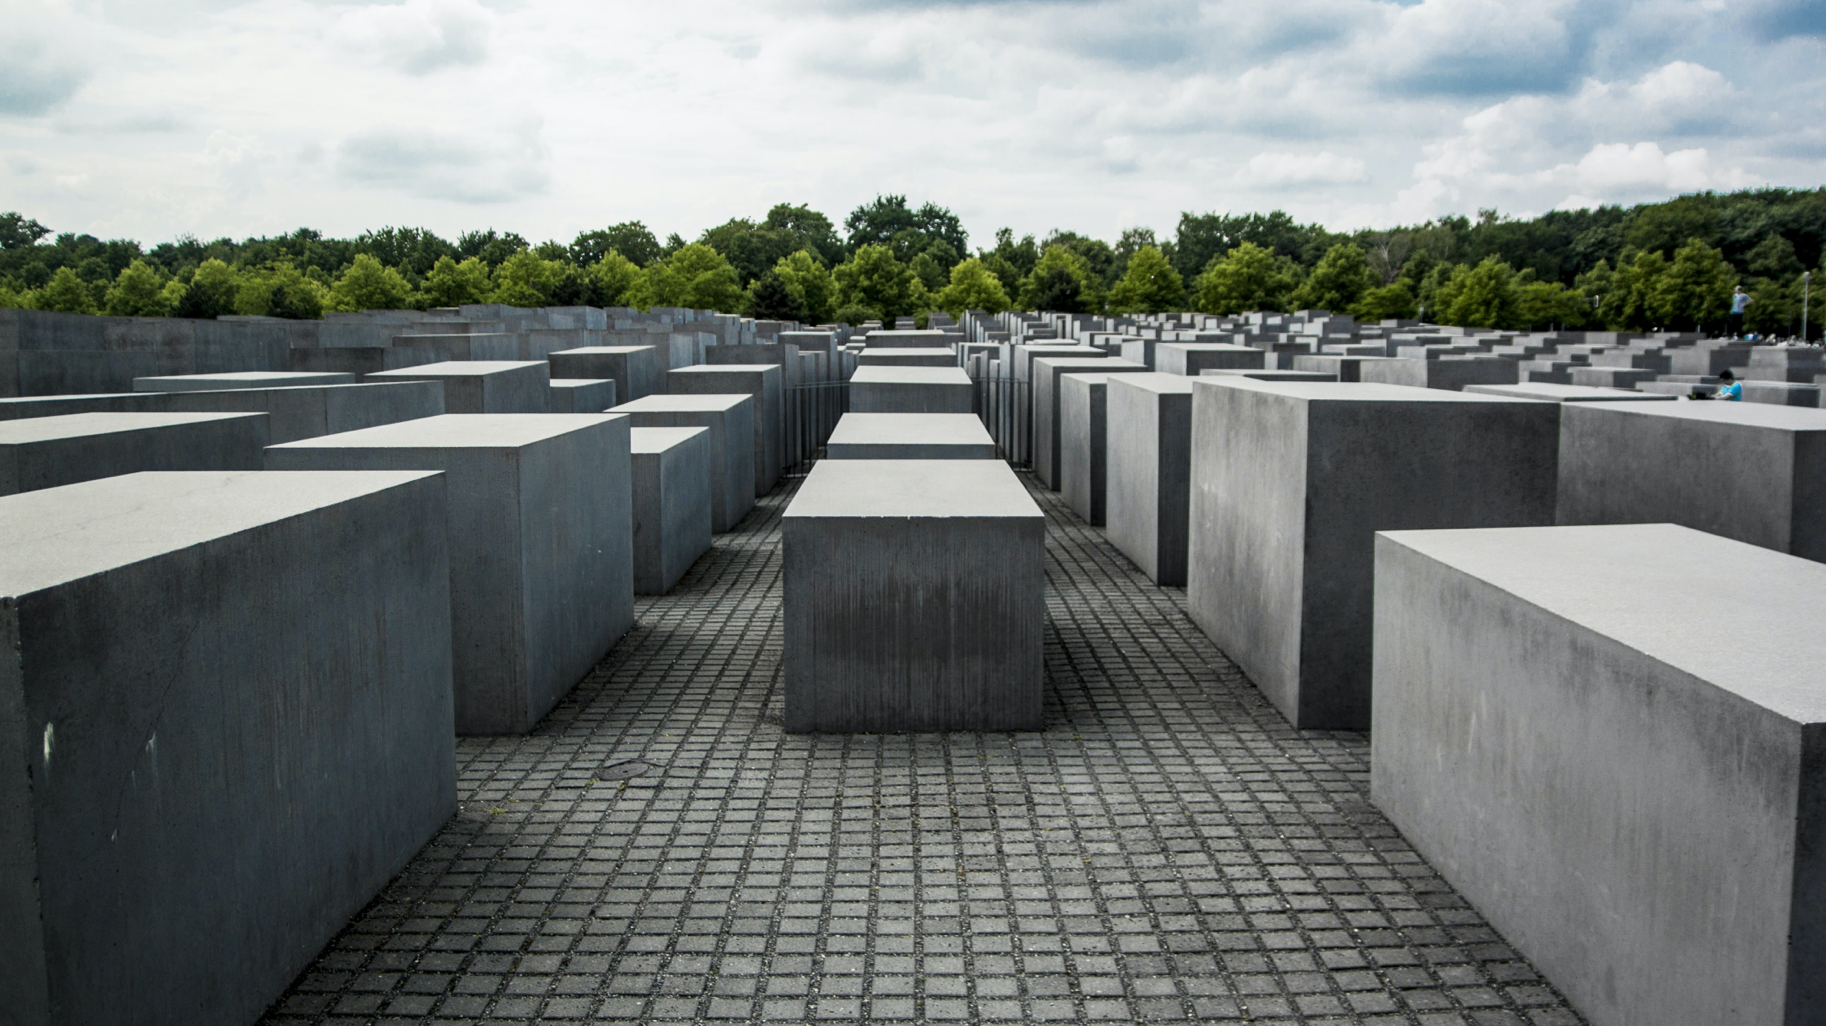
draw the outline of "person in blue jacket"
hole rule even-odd
[[[1716,400],[1733,401],[1742,401],[1742,385],[1736,380],[1733,372],[1728,368],[1720,371],[1718,376],[1720,381],[1718,390],[1715,395]]]

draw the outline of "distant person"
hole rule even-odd
[[[1742,384],[1736,381],[1734,373],[1728,368],[1720,371],[1719,375],[1720,383],[1715,399],[1725,401],[1742,401]]]
[[[1729,318],[1729,328],[1731,337],[1735,339],[1739,337],[1742,331],[1745,313],[1748,305],[1753,302],[1752,297],[1747,294],[1742,286],[1737,285],[1731,298]]]

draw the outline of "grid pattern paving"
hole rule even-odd
[[[1048,517],[1046,730],[1040,733],[802,736],[782,732],[779,520],[795,482],[769,496],[665,597],[637,599],[637,626],[530,737],[458,740],[460,812],[268,1012],[268,1024],[566,1020],[656,1023],[848,1020],[998,1022],[1239,1021],[1291,1023],[1558,1024],[1582,1020],[1419,856],[1367,801],[1368,739],[1359,733],[1296,732],[1185,616],[1183,591],[1156,587],[1052,494],[1028,483]]]

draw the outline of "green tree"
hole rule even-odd
[[[958,217],[949,210],[930,202],[915,210],[909,209],[905,195],[885,195],[858,207],[844,220],[850,246],[880,245],[890,247],[901,262],[910,261],[917,253],[933,251],[933,243],[944,242],[947,249],[934,251],[934,257],[947,270],[967,252],[967,236]]]
[[[806,317],[803,302],[787,286],[784,280],[776,271],[769,269],[754,280],[747,290],[743,311],[744,315],[758,320],[801,321]]]
[[[105,312],[112,316],[166,317],[171,314],[181,296],[182,285],[176,290],[169,290],[156,271],[142,260],[136,259],[123,270],[107,293],[105,303]]]
[[[935,292],[943,288],[948,279],[946,271],[930,252],[922,252],[913,257],[908,266],[928,291]]]
[[[1145,244],[1135,251],[1129,261],[1127,271],[1110,291],[1108,299],[1110,310],[1115,313],[1162,313],[1184,309],[1186,302],[1185,282],[1158,247]]]
[[[243,271],[239,276],[234,312],[242,315],[263,316],[300,320],[321,318],[328,291],[322,284],[306,275],[289,262],[281,260]]]
[[[832,274],[837,290],[836,302],[840,308],[864,307],[874,312],[885,321],[914,312],[915,298],[914,286],[918,281],[913,271],[896,258],[888,246],[879,244],[865,244],[857,249],[849,260],[833,269]]]
[[[1660,288],[1660,280],[1667,268],[1668,261],[1660,252],[1626,249],[1621,255],[1612,277],[1610,290],[1602,296],[1599,318],[1612,330],[1646,329],[1657,325],[1659,316],[1654,307],[1654,297]]]
[[[994,313],[1009,309],[1011,302],[1000,278],[989,270],[982,259],[973,258],[962,261],[952,268],[948,284],[936,296],[936,305],[950,313],[955,318],[961,318],[965,310],[976,309]]]
[[[414,298],[413,289],[397,270],[383,265],[373,254],[361,253],[356,256],[331,287],[327,308],[338,312],[355,312],[369,310],[394,310],[410,308]],[[449,261],[449,257],[444,255],[439,261]]]
[[[96,310],[93,293],[89,287],[72,268],[65,266],[57,269],[52,275],[46,285],[38,290],[35,297],[36,309],[48,311],[83,314],[94,314]]]
[[[1364,322],[1374,322],[1386,319],[1412,319],[1416,314],[1416,298],[1407,281],[1399,279],[1390,284],[1368,290],[1350,312]]]
[[[1798,333],[1801,295],[1798,272],[1794,277],[1795,285],[1792,289],[1786,283],[1765,277],[1753,278],[1746,288],[1752,300],[1746,312],[1745,327],[1748,331],[1766,335],[1778,335]]]
[[[1070,313],[1091,313],[1101,309],[1102,301],[1097,282],[1088,264],[1083,257],[1064,246],[1054,245],[1046,249],[1035,264],[1032,272],[1021,282],[1018,303],[1022,309]]]
[[[642,287],[644,275],[640,267],[617,251],[611,249],[604,257],[589,267],[589,273],[599,285],[604,306],[634,306],[631,301]]]
[[[31,308],[33,298],[29,290],[22,291],[14,288],[11,284],[4,279],[0,279],[0,309]]]
[[[1729,309],[1730,296],[1737,283],[1737,274],[1719,250],[1708,246],[1700,238],[1692,238],[1674,253],[1674,258],[1652,288],[1649,308],[1661,322],[1678,330],[1688,330],[1723,321]]]
[[[1463,326],[1500,328],[1515,327],[1519,319],[1516,308],[1515,270],[1507,263],[1494,255],[1481,260],[1475,267],[1456,265],[1448,289],[1442,288],[1438,300],[1441,304],[1439,323]]]
[[[1014,288],[1030,274],[1040,258],[1040,250],[1032,235],[1023,236],[1017,243],[1011,229],[1004,227],[996,231],[996,245],[993,249],[979,251],[979,257],[987,270],[996,276],[1006,287]]]
[[[426,276],[422,292],[424,300],[429,307],[451,307],[486,302],[493,290],[488,268],[479,257],[469,257],[459,263],[447,255],[438,259]]]
[[[521,250],[506,258],[495,270],[493,276],[493,302],[520,307],[541,307],[550,303],[552,293],[562,274],[563,266],[557,262],[541,258],[528,250]]]
[[[1590,320],[1591,308],[1584,293],[1577,289],[1569,289],[1557,281],[1521,280],[1519,276],[1514,289],[1515,322],[1504,326],[1544,330],[1557,326],[1563,328],[1576,328],[1585,326]]]
[[[663,261],[648,268],[646,306],[672,306],[735,313],[740,310],[745,298],[735,270],[725,258],[711,247],[700,243],[683,245]]]
[[[1214,314],[1233,314],[1252,311],[1285,311],[1288,297],[1298,285],[1298,267],[1290,258],[1277,256],[1270,250],[1251,242],[1244,242],[1212,258],[1194,283],[1194,306],[1198,311]]]
[[[175,311],[176,316],[195,319],[211,319],[234,312],[241,285],[239,272],[220,259],[210,258],[204,260],[197,266],[178,301]]]
[[[0,213],[0,250],[26,248],[36,245],[40,239],[51,233],[50,229],[33,219],[27,218],[17,212]]]
[[[802,249],[777,262],[773,269],[790,291],[797,297],[805,312],[805,320],[813,324],[826,323],[832,320],[836,286],[828,267],[818,256],[808,249]]]
[[[1792,242],[1777,232],[1770,231],[1765,238],[1747,253],[1743,265],[1746,272],[1752,276],[1780,280],[1784,280],[1800,274],[1804,268]]]
[[[641,221],[631,221],[613,225],[608,228],[580,233],[569,248],[570,259],[580,267],[590,267],[605,259],[610,252],[617,252],[638,266],[643,267],[661,258],[661,247],[653,233]]]
[[[1328,250],[1289,300],[1296,309],[1316,309],[1341,312],[1351,309],[1375,283],[1365,252],[1354,244],[1336,244]]]

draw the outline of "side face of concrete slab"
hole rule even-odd
[[[1560,384],[1541,382],[1521,382],[1513,385],[1468,385],[1462,390],[1470,393],[1561,402],[1603,402],[1651,400],[1658,401],[1675,401],[1676,395],[1647,395],[1637,391],[1604,387]]]
[[[826,460],[816,464],[783,517],[784,682],[786,730],[797,732],[877,732],[1039,729],[1043,720],[1044,518],[1008,467],[997,461],[904,461]]]
[[[613,379],[577,379],[553,378],[550,382],[550,413],[603,413],[616,404],[617,382]]]
[[[1263,350],[1248,346],[1223,343],[1197,343],[1161,342],[1155,348],[1155,369],[1160,372],[1182,376],[1197,376],[1205,369],[1262,369],[1267,356]]]
[[[456,811],[456,775],[452,733],[449,581],[442,478],[423,474],[280,474],[240,473],[140,473],[0,499],[0,593],[8,597],[0,625],[14,649],[0,667],[0,917],[0,985],[8,1020],[24,1023],[253,1022]]]
[[[1817,683],[1826,645],[1793,614],[1826,601],[1826,567],[1675,526],[1648,524],[1504,531],[1394,532],[1377,538],[1372,794],[1404,836],[1595,1024],[1704,1023],[1789,1024],[1818,1021],[1826,1002],[1821,975],[1826,832],[1821,819],[1823,696]],[[1692,566],[1732,568],[1696,589]]]
[[[0,422],[0,496],[145,471],[258,470],[261,465],[259,453],[268,440],[268,417],[263,413],[85,413]]]
[[[716,367],[700,366],[676,368],[667,374],[668,391],[673,394],[745,394],[753,397],[754,463],[754,487],[756,496],[768,494],[776,484],[781,474],[785,448],[782,379],[780,366],[725,365]]]
[[[872,348],[949,348],[949,336],[944,332],[936,330],[878,330],[869,331],[864,338],[866,346]]]
[[[397,382],[173,392],[166,396],[166,408],[173,412],[256,412],[268,415],[270,445],[417,418],[443,414],[443,391],[436,382],[423,381]]]
[[[165,412],[170,393],[135,392],[88,395],[44,396],[0,398],[0,420],[8,420],[98,412]]]
[[[866,349],[857,357],[860,366],[914,366],[947,367],[959,365],[957,354],[949,348],[877,348],[871,351]]]
[[[446,413],[543,414],[549,411],[550,366],[544,359],[535,361],[482,360],[442,362],[386,371],[366,376],[369,381],[435,380],[444,382]]]
[[[1105,521],[1106,460],[1107,454],[1106,377],[1095,373],[1068,373],[1060,376],[1060,491],[1072,509],[1092,526],[1102,526]]]
[[[853,412],[876,413],[971,413],[974,405],[974,388],[967,374],[960,368],[859,366],[850,379],[850,408]]]
[[[1147,366],[1122,359],[1105,357],[1087,360],[1055,357],[1038,357],[1031,360],[1032,404],[1035,473],[1042,483],[1054,491],[1060,490],[1061,464],[1061,424],[1059,408],[1060,375],[1080,371],[1103,373],[1147,373]]]
[[[979,418],[970,414],[850,413],[840,418],[827,444],[827,459],[996,459],[995,445]]]
[[[711,546],[711,454],[708,429],[699,427],[631,428],[631,467],[633,486],[633,548],[634,590],[636,594],[666,594]]]
[[[712,483],[712,528],[715,533],[730,531],[753,506],[756,494],[752,448],[753,397],[746,395],[654,395],[618,406],[609,412],[627,414],[633,428],[662,427],[708,427],[715,479]]]
[[[1192,379],[1173,373],[1111,375],[1106,382],[1106,537],[1156,583],[1165,586],[1184,585],[1186,578]]]
[[[547,358],[552,378],[613,379],[616,383],[616,394],[623,402],[665,392],[666,357],[657,346],[607,346],[603,347],[583,347],[553,352]]]
[[[269,388],[314,385],[353,384],[358,380],[354,374],[346,373],[324,372],[249,371],[224,373],[140,377],[133,380],[134,390],[140,392],[210,391],[246,388]]]

